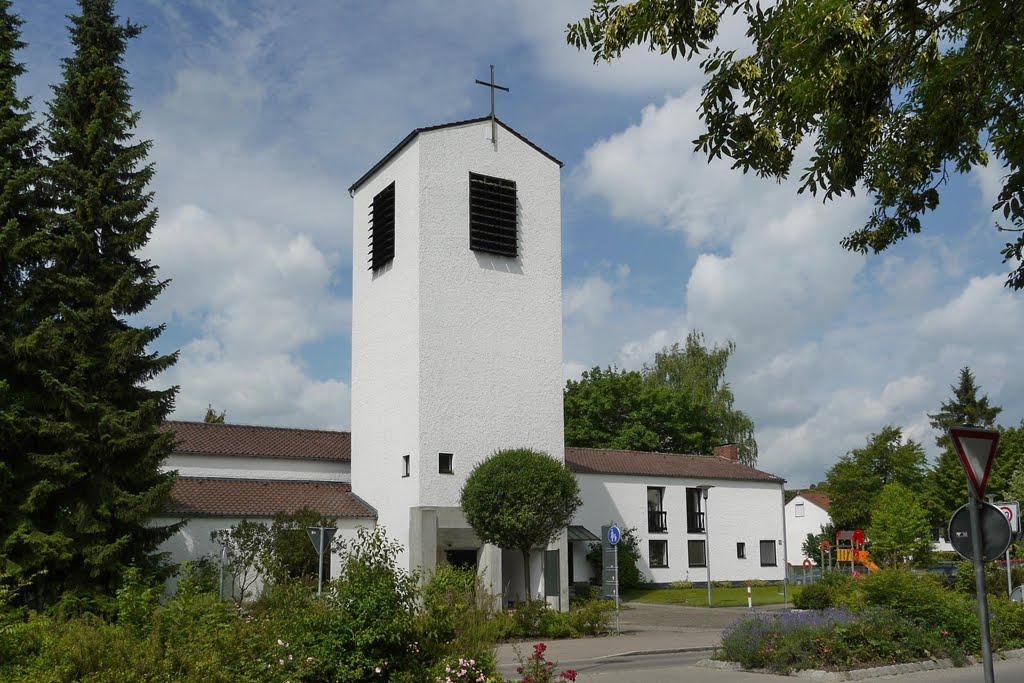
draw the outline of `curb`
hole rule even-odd
[[[934,670],[957,668],[951,659],[941,659],[939,660],[930,660],[851,670],[847,671],[801,670],[790,673],[790,677],[827,682],[856,681],[886,676],[890,676]],[[695,666],[712,669],[752,673],[773,673],[765,669],[745,669],[737,662],[705,659],[697,662]],[[1024,659],[1024,648],[996,653],[998,659]],[[971,656],[967,658],[969,665],[978,665],[978,658]]]
[[[599,657],[593,658],[594,661],[620,657],[669,654],[696,652],[713,652],[717,650],[719,646],[704,647],[706,646],[694,646],[692,647],[670,648],[630,651],[605,655]],[[712,662],[718,660],[700,660],[703,662]]]

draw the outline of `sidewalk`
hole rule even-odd
[[[519,648],[524,657],[530,657],[534,643],[544,642],[547,647],[546,657],[551,661],[576,662],[623,654],[678,652],[712,650],[720,644],[721,630],[749,611],[740,607],[713,608],[627,603],[620,613],[620,632],[608,636],[573,639],[533,639],[517,643],[506,643],[499,646],[497,659],[500,667],[512,666],[516,663],[515,648]],[[782,610],[781,604],[756,609]]]

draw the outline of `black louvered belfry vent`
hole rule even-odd
[[[470,249],[512,257],[517,256],[517,226],[516,185],[514,181],[478,174],[470,172]]]
[[[374,197],[372,203],[370,211],[370,241],[369,262],[371,271],[377,271],[393,259],[395,254],[395,183],[393,182]]]

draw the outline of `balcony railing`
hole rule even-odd
[[[705,512],[687,512],[687,529],[688,533],[705,533]]]
[[[667,513],[664,511],[648,511],[648,531],[657,533],[666,532],[667,530]]]

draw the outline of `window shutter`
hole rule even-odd
[[[470,246],[472,250],[512,257],[517,256],[517,218],[516,185],[514,181],[478,174],[470,172]]]
[[[394,258],[395,250],[395,183],[393,182],[373,198],[370,213],[370,270],[377,271]]]

